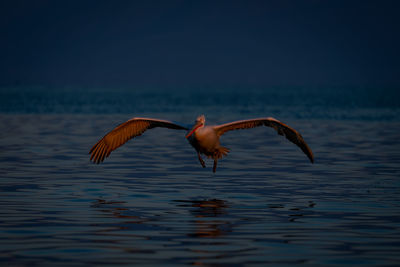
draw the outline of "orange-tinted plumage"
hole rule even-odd
[[[313,154],[311,150],[304,140],[300,133],[295,130],[287,125],[273,118],[270,117],[266,118],[262,118],[246,120],[237,121],[216,126],[214,126],[218,136],[222,136],[225,132],[233,130],[254,128],[261,126],[266,126],[271,127],[275,129],[279,135],[283,135],[290,141],[300,147],[304,153],[305,153],[312,163],[314,162]]]
[[[121,124],[108,133],[93,146],[88,154],[91,154],[90,160],[96,163],[102,162],[105,158],[109,156],[111,152],[127,142],[129,139],[142,135],[146,130],[158,127],[162,127],[166,128],[184,130],[188,129],[184,127],[169,121],[163,120],[144,118],[133,118]]]
[[[203,154],[214,160],[213,171],[216,172],[217,161],[228,153],[229,149],[220,145],[220,137],[228,131],[242,129],[247,129],[262,126],[266,126],[274,128],[278,134],[285,136],[288,140],[297,145],[305,153],[312,163],[315,161],[311,150],[304,140],[300,133],[287,125],[271,117],[237,121],[220,125],[210,126],[205,126],[205,117],[202,115],[197,118],[194,125],[191,130],[187,133],[186,137],[190,143],[196,150],[201,165],[205,168],[205,163],[201,156]],[[133,118],[121,124],[108,133],[93,146],[89,153],[91,154],[90,160],[96,163],[102,162],[113,151],[131,139],[144,133],[146,130],[158,127],[181,130],[190,130],[185,127],[169,121],[149,118]]]

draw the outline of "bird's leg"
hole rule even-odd
[[[214,159],[213,170],[214,174],[216,171],[217,163],[217,159]]]
[[[198,158],[203,168],[207,167],[206,166],[204,161],[201,157],[200,152],[197,152]]]

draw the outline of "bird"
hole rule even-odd
[[[291,142],[298,146],[313,164],[314,158],[313,153],[299,132],[287,125],[272,117],[250,119],[231,122],[219,125],[206,125],[206,120],[204,115],[199,115],[191,129],[185,126],[171,121],[151,118],[146,118],[134,117],[119,125],[109,132],[92,147],[89,152],[91,161],[98,164],[104,161],[105,158],[109,156],[111,152],[124,144],[132,138],[142,135],[146,130],[158,127],[179,130],[187,130],[186,138],[191,145],[196,151],[198,159],[202,167],[206,167],[202,154],[214,160],[212,172],[216,172],[218,160],[225,156],[230,152],[229,148],[221,146],[220,141],[220,137],[228,131],[253,128],[261,126],[267,126],[275,129],[278,134],[286,137]]]

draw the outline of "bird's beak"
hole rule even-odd
[[[203,125],[202,123],[198,123],[200,124],[195,124],[191,130],[186,136],[186,138],[189,138],[197,129]]]

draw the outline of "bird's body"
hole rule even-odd
[[[200,126],[194,133],[187,137],[189,142],[195,149],[197,151],[199,160],[202,166],[205,167],[205,163],[201,157],[201,154],[203,154],[209,158],[214,158],[214,163],[213,172],[215,172],[218,159],[226,155],[230,150],[220,145],[219,137],[214,127],[212,126]]]
[[[238,121],[219,125],[211,126],[205,125],[205,118],[202,114],[196,120],[194,125],[191,130],[187,133],[186,137],[189,142],[197,152],[198,158],[202,166],[205,167],[205,163],[200,154],[203,154],[209,158],[213,158],[214,161],[213,172],[216,172],[217,161],[228,153],[229,149],[220,145],[220,136],[226,132],[231,130],[252,128],[264,125],[274,128],[280,135],[284,135],[287,139],[301,148],[303,152],[307,155],[312,163],[314,161],[312,152],[299,133],[295,130],[273,118],[263,118]],[[133,118],[118,126],[106,135],[94,145],[90,151],[91,157],[90,159],[97,163],[101,162],[114,150],[132,138],[140,135],[148,129],[159,127],[182,130],[188,130],[187,128],[169,121],[146,118]]]
[[[211,126],[205,126],[198,129],[197,129],[195,133],[188,137],[188,140],[191,145],[198,151],[203,154],[209,157],[212,157],[215,151],[220,147],[220,143],[219,138],[216,133],[213,127]]]

